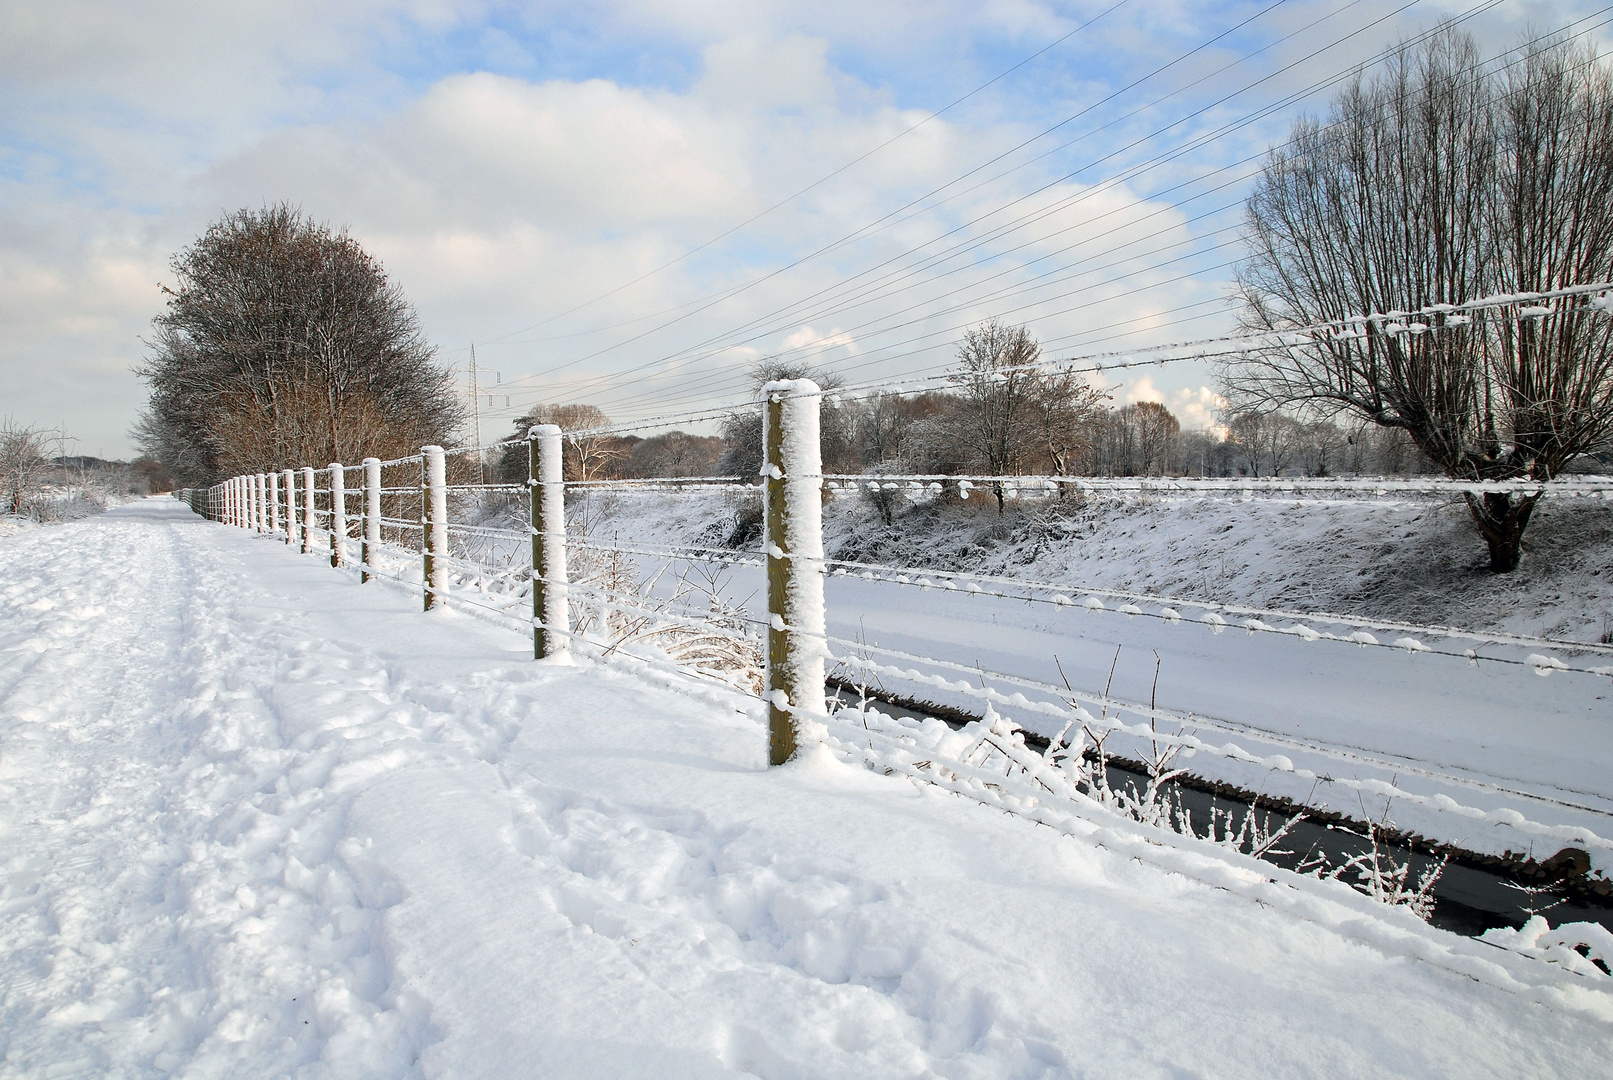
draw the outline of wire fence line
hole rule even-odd
[[[731,477],[658,478],[652,481],[566,481],[563,474],[563,431],[552,425],[535,426],[526,439],[378,460],[252,474],[178,494],[207,518],[267,536],[360,576],[418,590],[424,610],[451,605],[532,632],[534,658],[554,660],[578,652],[711,679],[758,699],[767,709],[771,764],[782,764],[836,712],[831,687],[879,678],[910,688],[934,687],[979,703],[989,719],[999,709],[1044,718],[1091,735],[1207,755],[1340,791],[1402,801],[1426,810],[1593,849],[1613,851],[1613,843],[1586,827],[1539,821],[1512,806],[1475,806],[1451,794],[1479,790],[1487,797],[1607,815],[1607,807],[1519,788],[1439,766],[1370,754],[1340,742],[1269,729],[1244,721],[1164,709],[1112,696],[830,634],[825,625],[825,584],[843,578],[1043,604],[1072,612],[1197,624],[1216,633],[1231,627],[1312,642],[1498,663],[1545,674],[1613,677],[1613,667],[1572,663],[1556,653],[1613,656],[1609,646],[1324,613],[1287,611],[983,574],[832,559],[823,552],[823,500],[893,483],[932,495],[945,486],[966,497],[969,485],[1016,484],[1028,498],[1076,485],[1088,491],[1198,495],[1220,491],[1288,496],[1299,490],[1372,495],[1493,490],[1480,481],[1239,479],[1219,482],[1038,477],[849,476],[821,471],[817,419],[824,397],[809,380],[770,383],[762,397],[764,461],[760,483],[746,489],[762,503],[762,538],[755,548],[608,542],[567,531],[566,496],[653,490],[675,494],[734,488]],[[766,572],[766,618],[755,618],[724,596],[716,581],[660,572],[645,583],[627,558],[705,566],[714,574],[737,566]],[[526,483],[488,483],[482,470],[487,451],[507,452],[527,446]],[[1613,495],[1613,478],[1592,477],[1527,485],[1531,491],[1604,500]],[[1287,755],[1297,752],[1375,770],[1390,778],[1353,777],[1295,764]],[[1524,658],[1431,648],[1424,638],[1534,651]],[[1411,791],[1399,785],[1400,777],[1415,777],[1433,790]],[[1199,731],[1213,731],[1238,741],[1206,742]],[[1311,624],[1343,626],[1350,632],[1319,631]],[[1402,636],[1380,642],[1368,629]]]

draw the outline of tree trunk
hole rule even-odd
[[[1506,573],[1516,569],[1520,561],[1522,537],[1538,498],[1534,495],[1513,496],[1506,493],[1488,493],[1481,496],[1469,493],[1465,497],[1471,516],[1489,547],[1491,572]]]

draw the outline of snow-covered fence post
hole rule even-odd
[[[302,537],[301,550],[303,554],[312,554],[313,533],[317,519],[315,472],[312,467],[304,466],[302,470],[303,494]]]
[[[429,611],[440,602],[445,602],[447,594],[447,504],[444,449],[439,446],[422,447],[422,509],[424,609]]]
[[[818,385],[807,379],[774,381],[764,386],[764,496],[768,610],[767,695],[769,706],[769,765],[782,765],[796,752],[801,715],[822,715],[825,710],[823,563],[819,411],[821,396]]]
[[[328,467],[330,479],[331,522],[330,543],[330,561],[333,568],[341,567],[347,563],[345,544],[347,537],[345,479],[343,466],[339,463],[333,462]]]
[[[263,473],[256,473],[250,477],[252,505],[252,519],[251,526],[254,532],[261,533],[265,531],[266,524],[265,503],[265,478]]]
[[[381,467],[379,458],[369,457],[363,460],[364,475],[363,492],[361,562],[361,583],[370,581],[372,576],[371,570],[375,565],[381,538]]]
[[[295,475],[293,470],[287,469],[282,472],[282,483],[285,503],[284,510],[286,525],[285,538],[288,545],[295,545],[298,539],[297,510]]]
[[[237,527],[244,527],[245,523],[244,504],[244,478],[238,476],[231,479],[232,514],[231,524]]]
[[[533,426],[529,431],[529,519],[531,523],[532,609],[535,659],[569,655],[569,631],[568,578],[564,510],[564,490],[562,432],[558,426],[546,424]]]
[[[268,513],[268,532],[272,535],[278,535],[280,531],[280,498],[278,488],[279,474],[272,471],[265,474],[266,494],[265,500]]]

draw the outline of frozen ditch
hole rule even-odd
[[[1435,903],[1428,922],[1447,931],[1475,937],[1497,927],[1520,928],[1535,914],[1545,914],[1553,923],[1595,922],[1613,931],[1613,896],[1604,882],[1589,879],[1586,853],[1569,848],[1546,860],[1497,865],[1502,860],[1449,846],[1439,846],[1379,832],[1378,843],[1388,862],[1408,866],[1411,881],[1444,864],[1431,890]],[[1236,834],[1251,811],[1268,834],[1287,830],[1284,841],[1255,856],[1291,871],[1326,873],[1372,852],[1368,823],[1260,797],[1256,793],[1186,775],[1159,784],[1161,797],[1191,815],[1201,839],[1206,838],[1204,825],[1225,814],[1228,829]],[[854,710],[863,703],[894,716],[938,719],[958,731],[983,719],[932,703],[878,696],[840,681],[835,690],[840,706]],[[1150,781],[1144,763],[1110,758],[1105,762],[1110,787],[1142,792]],[[1044,754],[1051,743],[1047,737],[1022,731],[1026,746]]]

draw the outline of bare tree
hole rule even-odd
[[[907,458],[912,450],[911,440],[920,425],[944,411],[951,403],[949,396],[940,392],[931,391],[915,394],[877,392],[862,400],[855,418],[856,430],[862,462],[865,466],[877,467]]]
[[[629,455],[628,472],[634,477],[678,477],[709,476],[715,474],[724,449],[722,440],[718,437],[691,435],[681,431],[672,431],[642,440],[632,447]]]
[[[1495,293],[1527,293],[1607,279],[1613,271],[1613,79],[1592,52],[1560,41],[1528,45],[1526,55],[1504,78],[1485,71],[1471,38],[1449,29],[1420,46],[1403,45],[1390,53],[1380,77],[1358,80],[1335,100],[1326,125],[1309,118],[1296,123],[1290,142],[1272,152],[1247,206],[1247,236],[1253,251],[1239,278],[1248,321],[1260,329],[1285,329],[1354,316],[1457,304]],[[1306,344],[1266,350],[1227,370],[1232,397],[1263,408],[1294,406],[1344,412],[1405,433],[1424,456],[1451,477],[1548,480],[1576,458],[1606,444],[1613,431],[1613,321],[1580,300],[1564,299],[1545,306],[1520,304],[1470,316],[1438,315],[1411,327],[1380,314],[1359,334],[1312,332]],[[1515,569],[1535,494],[1468,496],[1467,509],[1488,546],[1492,571]]]
[[[563,477],[569,481],[585,481],[620,478],[634,442],[606,430],[610,425],[610,419],[599,407],[591,404],[574,403],[570,404],[536,406],[512,422],[512,433],[517,440],[524,440],[533,425],[551,424],[561,427],[563,436],[562,455]],[[527,449],[523,444],[506,447],[499,461],[499,476],[507,483],[526,479],[529,466]]]
[[[1161,402],[1142,401],[1127,406],[1128,421],[1136,427],[1140,475],[1165,475],[1176,470],[1179,456],[1181,427],[1179,421]]]
[[[966,332],[956,354],[960,365],[952,373],[959,405],[949,426],[951,438],[991,475],[1009,475],[1017,471],[1030,435],[1030,403],[1039,382],[1038,373],[1026,367],[1039,360],[1040,346],[1024,326],[1011,327],[992,320]],[[993,485],[999,515],[1005,509],[1005,496],[1001,482]]]
[[[57,431],[24,426],[9,417],[0,422],[0,512],[20,515],[41,492],[54,467],[54,458],[61,456],[62,434]]]
[[[826,394],[820,407],[820,454],[824,469],[833,472],[855,472],[861,469],[861,455],[858,444],[858,411],[843,405],[831,394]],[[721,435],[726,447],[718,467],[721,475],[751,479],[757,477],[761,469],[763,424],[761,409],[751,408],[732,413],[722,422]],[[814,368],[805,362],[766,357],[750,366],[752,387],[758,394],[768,382],[810,378],[824,391],[833,391],[843,384],[835,373]]]
[[[1102,421],[1109,395],[1088,383],[1067,366],[1060,370],[1038,374],[1026,400],[1027,430],[1036,451],[1045,457],[1056,475],[1072,475],[1091,454],[1098,427]]]
[[[1248,409],[1227,418],[1228,441],[1234,445],[1236,454],[1245,464],[1247,472],[1254,477],[1261,477],[1263,464],[1267,475],[1278,476],[1289,466],[1301,449],[1303,426],[1293,418],[1273,410]]]
[[[313,222],[285,204],[258,211],[241,210],[221,220],[172,262],[178,288],[166,289],[168,309],[155,320],[147,361],[138,370],[151,386],[150,401],[134,432],[144,451],[182,483],[203,484],[232,473],[411,452],[424,443],[449,441],[462,416],[447,371],[437,366],[411,306],[378,263],[350,237]]]
[[[1321,477],[1329,476],[1343,468],[1340,460],[1345,443],[1345,435],[1336,424],[1325,418],[1307,423],[1301,423],[1296,433],[1303,470],[1307,475]]]

